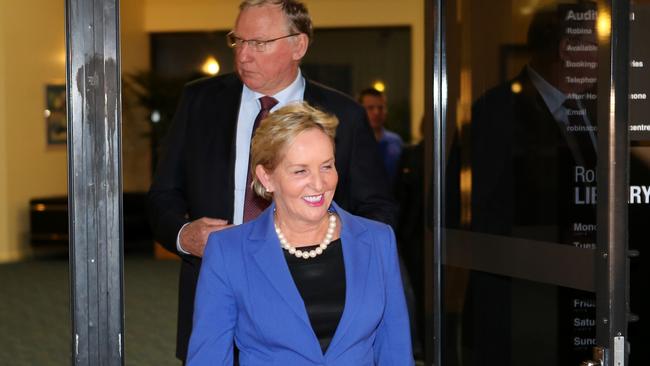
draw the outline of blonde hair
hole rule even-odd
[[[275,111],[262,120],[254,135],[251,145],[250,171],[252,175],[252,187],[256,194],[268,200],[272,200],[272,194],[266,190],[255,174],[255,169],[259,164],[268,172],[273,172],[283,158],[286,149],[300,133],[312,129],[317,129],[325,133],[331,140],[333,147],[337,127],[339,122],[336,116],[322,111],[311,106],[305,102],[298,102],[289,104]]]

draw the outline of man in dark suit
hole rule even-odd
[[[596,120],[594,113],[596,71],[595,32],[580,35],[568,34],[567,29],[593,29],[593,23],[572,21],[568,15],[592,11],[589,3],[544,8],[535,13],[528,32],[528,46],[531,56],[530,61],[514,79],[489,90],[473,104],[470,141],[471,187],[471,230],[495,235],[586,247],[595,243],[595,232],[575,231],[576,224],[595,224],[595,202],[584,202],[585,195],[596,183],[580,179],[581,172],[595,171],[595,134]],[[471,365],[512,365],[511,350],[516,338],[518,347],[530,347],[553,341],[553,337],[538,338],[536,343],[531,338],[519,339],[513,324],[518,320],[511,315],[522,311],[524,301],[516,300],[518,291],[508,278],[474,271],[471,277],[465,308],[465,326],[473,328],[464,343],[473,350]],[[572,322],[578,312],[572,305],[574,299],[589,301],[591,295],[575,290],[558,287],[557,310],[557,358],[568,364],[576,364],[588,357],[590,349],[573,347],[573,337],[591,337],[591,329],[573,327]],[[539,334],[548,335],[553,327],[545,325]],[[580,313],[584,317],[595,315]],[[530,320],[529,327],[536,327]]]
[[[207,238],[211,232],[242,223],[251,217],[250,187],[247,181],[250,140],[256,123],[265,114],[293,101],[305,100],[314,106],[335,114],[340,121],[336,137],[336,163],[339,179],[335,200],[340,206],[353,213],[394,225],[396,208],[389,194],[386,174],[377,153],[377,147],[362,107],[343,94],[303,78],[299,66],[312,37],[312,23],[305,6],[296,0],[245,0],[240,6],[240,12],[233,30],[228,36],[228,43],[234,50],[237,73],[192,82],[185,87],[166,145],[166,153],[161,160],[149,193],[150,218],[155,238],[169,250],[181,256],[177,345],[177,357],[185,361],[191,330],[195,287]]]
[[[564,220],[561,216],[567,214],[566,207],[573,197],[560,195],[574,183],[572,176],[576,165],[590,170],[595,168],[594,152],[595,146],[595,86],[596,68],[587,66],[596,64],[596,51],[583,51],[587,47],[596,46],[595,34],[570,36],[565,33],[565,29],[577,26],[565,20],[567,11],[589,11],[588,5],[574,6],[570,8],[554,7],[537,11],[531,23],[528,34],[528,45],[531,55],[530,63],[512,80],[488,91],[472,105],[471,141],[472,185],[472,226],[474,230],[534,239],[570,243],[570,238],[559,228],[548,230]],[[580,129],[572,124],[575,110],[566,106],[570,101],[580,106],[579,115],[588,125]],[[579,79],[590,82],[575,83]]]

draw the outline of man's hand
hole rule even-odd
[[[216,231],[232,226],[228,224],[227,220],[203,217],[187,224],[181,231],[179,240],[182,249],[197,257],[202,257],[209,234]]]

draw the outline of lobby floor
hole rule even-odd
[[[60,255],[17,263],[0,264],[0,351],[0,365],[27,366],[70,365],[71,350],[68,265],[67,256]],[[150,255],[138,254],[125,257],[125,365],[179,366],[180,362],[174,358],[178,275],[179,262],[175,261],[150,259]]]

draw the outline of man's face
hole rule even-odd
[[[246,43],[235,49],[235,67],[243,83],[252,90],[267,95],[273,95],[285,88],[295,80],[300,60],[305,54],[307,47],[307,35],[302,34],[282,39],[268,43],[264,52],[259,52]],[[234,30],[234,36],[244,40],[267,40],[285,36],[290,34],[288,23],[280,7],[275,5],[251,6],[242,11],[237,19]]]
[[[366,110],[371,128],[374,130],[381,129],[383,126],[386,119],[387,110],[385,97],[379,96],[370,95],[366,95],[362,98],[361,103]]]

